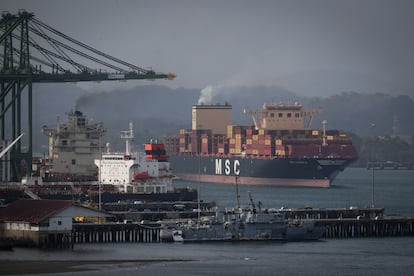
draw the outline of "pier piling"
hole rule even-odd
[[[131,242],[135,243],[139,242],[143,243],[152,242],[161,242],[160,233],[161,227],[156,225],[154,226],[148,226],[140,224],[131,223],[125,224],[117,224],[77,224],[73,225],[73,239],[74,243],[122,243]]]
[[[414,236],[414,217],[388,217],[362,218],[358,217],[356,218],[314,219],[317,226],[325,227],[325,233],[324,238],[352,238],[375,237]],[[77,224],[73,226],[73,232],[71,238],[72,242],[76,244],[83,243],[156,243],[161,242],[160,232],[161,230],[161,225],[151,225],[151,226],[133,223],[127,224]]]
[[[322,219],[317,221],[317,225],[326,227],[325,238],[349,238],[372,237],[383,237],[406,236],[414,236],[414,218],[408,217],[384,217],[386,218],[362,219],[355,218],[341,219]]]

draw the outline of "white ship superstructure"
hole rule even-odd
[[[78,111],[68,113],[68,120],[64,122],[58,120],[56,128],[43,127],[42,132],[49,137],[49,162],[43,176],[49,177],[58,180],[70,181],[77,180],[96,180],[97,171],[94,165],[94,159],[99,157],[101,136],[105,133],[101,123],[89,123],[84,114]]]
[[[121,132],[121,139],[125,140],[125,153],[111,153],[107,144],[106,151],[100,158],[95,160],[95,164],[99,167],[98,180],[101,184],[110,184],[115,186],[118,192],[129,193],[163,193],[170,192],[174,190],[172,181],[173,175],[170,169],[170,165],[167,161],[164,145],[159,143],[147,143],[145,146],[145,153],[141,152],[133,152],[132,147],[132,142],[134,138],[132,123],[130,123],[129,130]]]

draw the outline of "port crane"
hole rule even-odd
[[[98,82],[103,81],[146,80],[164,79],[171,80],[175,78],[175,73],[158,73],[151,69],[145,69],[107,54],[81,42],[59,31],[36,18],[34,14],[20,9],[16,15],[4,11],[0,20],[0,135],[0,141],[5,141],[9,139],[14,142],[22,131],[22,124],[25,123],[27,128],[27,146],[22,150],[21,140],[17,141],[10,153],[11,174],[6,180],[17,181],[22,176],[31,174],[32,154],[32,84],[37,83],[60,83],[94,81]],[[4,171],[4,162],[0,162],[0,172]],[[27,121],[23,120],[22,113],[27,115]]]

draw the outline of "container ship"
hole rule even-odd
[[[183,180],[216,183],[234,183],[250,185],[294,186],[315,187],[329,187],[336,176],[354,161],[358,159],[358,155],[350,137],[342,130],[326,130],[327,120],[322,121],[322,129],[312,129],[311,126],[315,116],[321,113],[322,109],[304,109],[302,104],[296,103],[265,103],[261,109],[245,109],[244,113],[252,116],[253,124],[248,126],[232,125],[232,106],[228,104],[218,105],[192,105],[192,129],[181,129],[179,136],[168,137],[165,143],[170,162],[175,175]]]

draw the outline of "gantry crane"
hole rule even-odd
[[[31,174],[32,154],[32,83],[41,83],[99,81],[112,81],[146,79],[152,80],[157,79],[166,79],[171,80],[175,78],[174,73],[158,73],[152,70],[144,69],[111,56],[68,36],[44,23],[35,17],[33,13],[20,10],[16,15],[8,12],[3,12],[0,22],[0,69],[0,141],[4,144],[6,140],[14,141],[22,132],[22,101],[26,104],[27,112],[27,147],[22,151],[21,139],[16,143],[10,152],[10,168],[6,168],[6,162],[0,162],[0,180],[10,180],[17,181],[20,177]],[[10,171],[9,176],[6,171]]]

